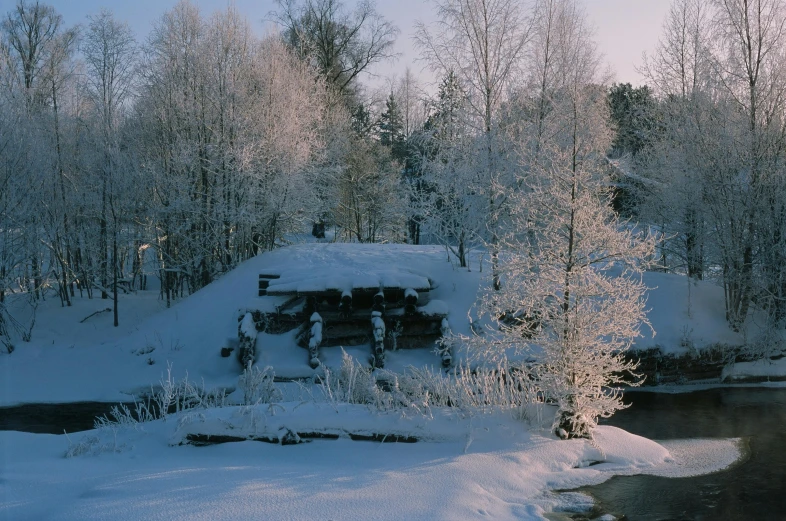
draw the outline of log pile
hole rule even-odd
[[[252,320],[256,330],[277,335],[298,328],[298,344],[309,351],[309,364],[313,369],[319,366],[319,349],[323,347],[369,345],[374,367],[384,367],[385,350],[407,348],[433,348],[437,342],[443,365],[450,365],[452,360],[451,347],[440,340],[449,334],[446,304],[430,298],[433,282],[427,277],[410,271],[389,269],[352,274],[353,278],[333,269],[322,272],[312,270],[307,273],[297,272],[297,276],[285,273],[264,273],[259,275],[259,296],[287,296],[286,301],[278,307],[275,313],[247,310],[241,312],[242,321]],[[253,360],[253,350],[242,347],[252,340],[240,327],[241,361]]]

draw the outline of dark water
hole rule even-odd
[[[742,520],[786,520],[786,389],[750,388],[722,388],[682,394],[669,394],[638,392],[628,393],[625,401],[633,405],[604,422],[652,439],[746,437],[749,443],[750,453],[748,460],[725,471],[698,477],[673,479],[650,476],[615,477],[600,485],[579,489],[595,498],[601,512],[608,512],[631,521],[704,520],[711,521]]]
[[[75,403],[49,404],[30,404],[8,407],[0,407],[0,430],[13,430],[36,433],[63,434],[64,430],[70,433],[92,429],[97,416],[109,415],[110,410],[118,403],[96,402],[77,402]]]

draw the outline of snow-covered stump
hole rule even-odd
[[[344,290],[341,295],[339,307],[340,316],[343,318],[350,318],[352,311],[352,301],[353,299],[351,291]]]
[[[245,368],[250,367],[255,362],[256,348],[257,330],[255,322],[251,313],[246,313],[243,317],[238,327],[238,337],[239,341],[238,348],[238,358],[241,364]]]
[[[443,367],[447,368],[451,366],[453,358],[452,346],[452,342],[450,339],[451,331],[447,318],[443,318],[440,327],[441,338],[437,342],[437,352],[441,358]]]
[[[310,359],[308,364],[314,369],[318,367],[320,363],[318,357],[318,350],[322,340],[322,335],[323,323],[322,318],[316,311],[310,316],[311,327],[308,345]]]
[[[406,288],[404,294],[404,303],[405,301],[404,311],[405,315],[410,316],[417,314],[417,305],[419,296],[417,291],[411,288]]]
[[[373,311],[371,321],[374,340],[374,357],[373,364],[375,368],[380,368],[384,367],[384,348],[385,324],[380,311]]]

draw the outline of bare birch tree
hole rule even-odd
[[[280,11],[273,14],[284,27],[286,39],[294,51],[301,57],[311,62],[323,77],[341,94],[349,94],[357,81],[358,76],[374,64],[395,57],[392,48],[399,31],[396,25],[380,16],[372,0],[362,0],[358,2],[354,11],[350,12],[340,0],[276,0]]]
[[[111,281],[113,297],[113,308],[114,326],[118,327],[118,290],[117,286],[119,265],[118,253],[119,215],[122,209],[118,207],[120,195],[116,190],[120,162],[118,132],[124,109],[132,92],[136,65],[136,44],[128,24],[117,22],[109,11],[103,10],[98,14],[91,17],[82,50],[86,64],[91,97],[98,117],[100,132],[101,163],[100,194],[101,205],[99,217],[100,225],[100,255],[102,298],[106,298],[110,282],[109,269],[111,265]],[[109,248],[109,223],[111,219],[111,264]]]
[[[521,61],[530,33],[531,23],[520,0],[434,0],[438,20],[435,26],[429,27],[422,23],[417,24],[416,41],[425,59],[444,75],[453,70],[458,77],[477,121],[477,126],[485,141],[485,160],[483,188],[487,199],[486,222],[488,226],[488,242],[491,252],[494,289],[500,289],[499,264],[499,230],[501,208],[506,199],[505,188],[511,184],[501,178],[504,170],[501,166],[503,149],[497,131],[499,112],[510,87],[521,68]]]

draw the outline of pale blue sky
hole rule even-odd
[[[651,52],[658,40],[663,19],[668,10],[670,0],[583,0],[589,17],[597,29],[596,38],[600,49],[615,74],[614,80],[639,85],[644,81],[634,68],[640,64],[643,51]],[[55,7],[63,16],[67,25],[84,23],[87,15],[96,13],[100,8],[105,7],[112,11],[118,19],[128,22],[141,41],[145,38],[153,22],[175,4],[177,0],[40,0]],[[382,76],[402,73],[407,66],[426,79],[431,79],[428,71],[420,72],[424,64],[416,62],[417,53],[412,44],[415,20],[427,21],[433,19],[431,3],[424,0],[377,0],[377,8],[387,18],[395,22],[402,31],[395,46],[402,56],[394,63],[388,63],[377,67],[375,72]],[[254,29],[263,32],[268,14],[275,7],[274,0],[233,0],[238,9],[249,18]],[[206,15],[226,7],[228,0],[192,0]],[[4,15],[12,8],[17,0],[0,0],[0,13]],[[344,0],[349,4],[354,4],[354,0]]]

